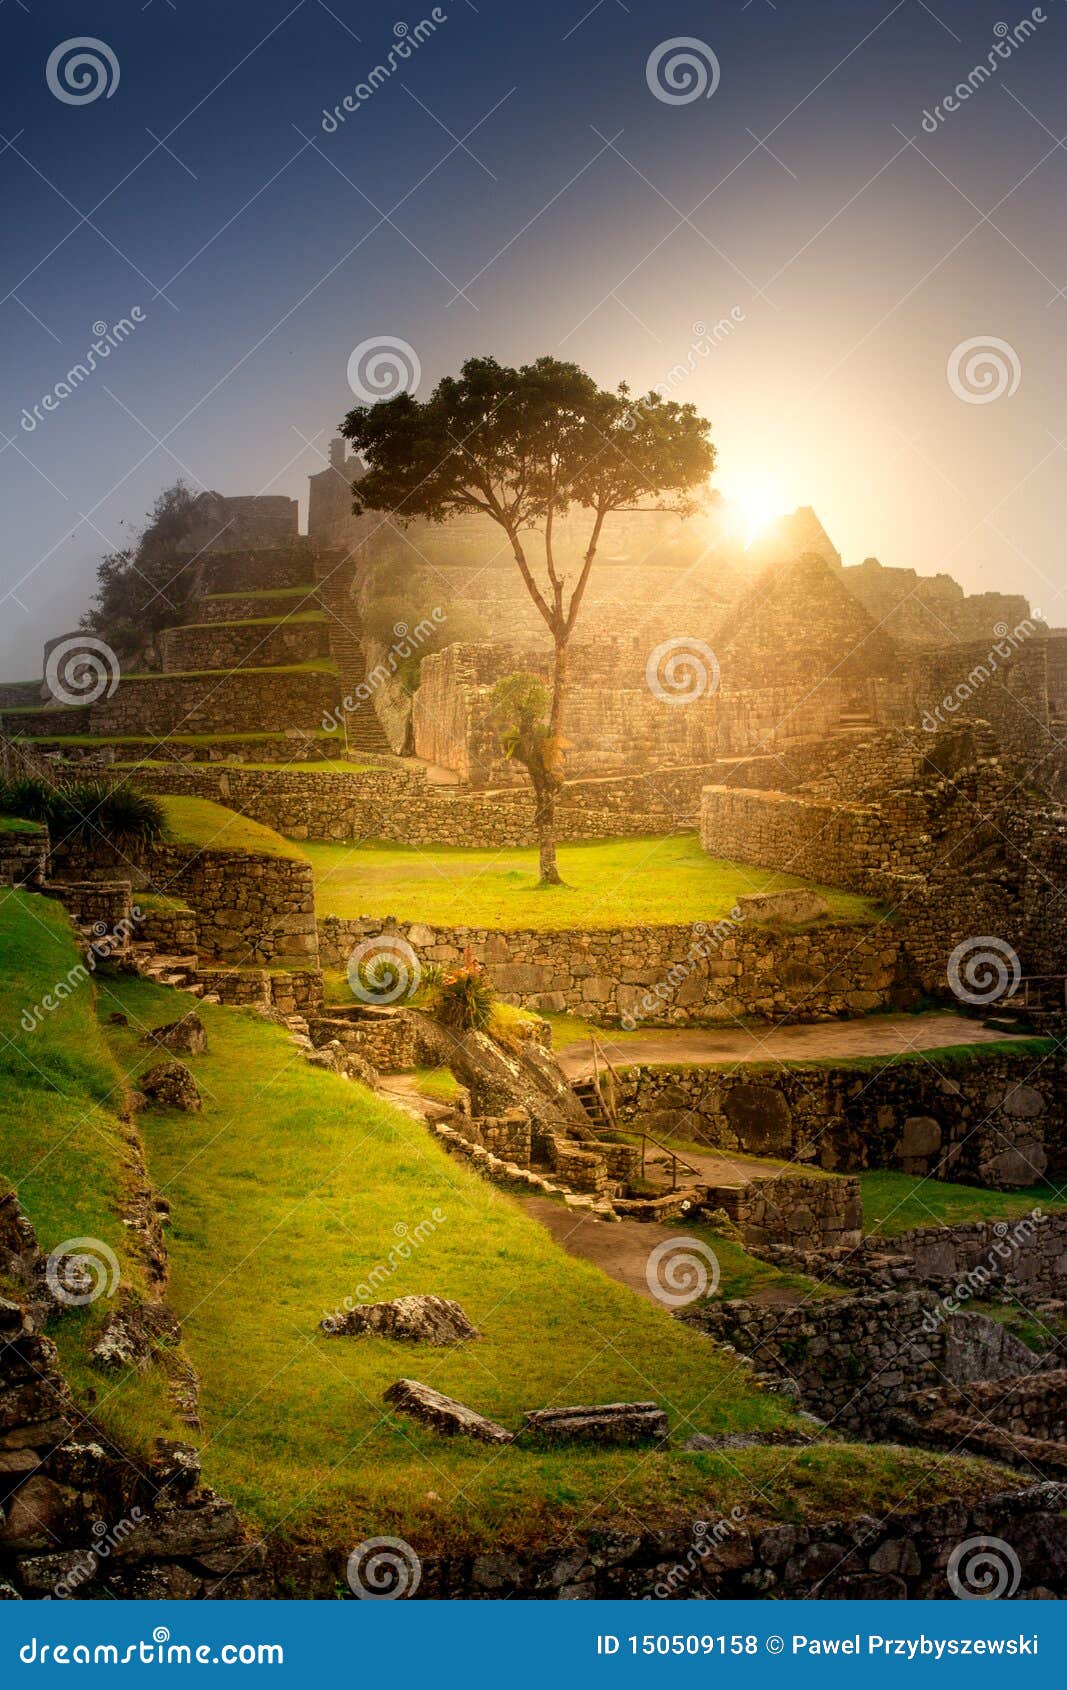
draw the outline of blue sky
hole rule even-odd
[[[647,0],[542,0],[537,6],[446,0],[432,29],[331,133],[322,121],[434,8],[308,0],[131,0],[130,5],[6,0],[0,11],[3,392],[0,676],[37,674],[41,641],[78,620],[100,555],[130,537],[159,489],[178,477],[228,493],[270,491],[303,497],[334,425],[354,400],[345,375],[352,347],[369,338],[399,337],[417,352],[423,392],[473,352],[519,361],[547,352],[576,359],[607,384],[656,385],[690,350],[696,325],[734,315],[732,332],[700,366],[687,393],[713,420],[724,490],[764,480],[783,504],[814,503],[845,555],[956,574],[969,589],[1025,590],[1053,623],[1064,623],[1060,526],[1067,265],[1064,0],[1046,0],[1039,22],[952,111],[922,122],[1032,9],[996,0],[723,1],[715,6]],[[670,104],[649,86],[649,55],[680,36],[702,43],[718,79],[711,96]],[[81,36],[106,43],[105,93],[79,104],[56,98],[45,73],[52,49]],[[144,319],[102,365],[29,430],[25,421],[106,326],[138,307]],[[987,404],[960,397],[947,373],[969,342],[993,345],[1004,393]]]

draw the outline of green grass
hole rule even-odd
[[[592,1528],[679,1524],[739,1504],[752,1522],[886,1511],[921,1491],[926,1503],[991,1494],[1007,1480],[987,1463],[889,1447],[830,1445],[806,1449],[758,1448],[717,1453],[599,1451],[591,1446],[547,1453],[446,1440],[382,1407],[382,1391],[410,1372],[515,1427],[526,1408],[568,1401],[655,1397],[668,1408],[676,1440],[691,1432],[786,1428],[794,1422],[787,1402],[753,1387],[745,1370],[668,1315],[564,1252],[509,1198],[445,1155],[421,1124],[355,1084],[308,1067],[282,1030],[247,1012],[203,1005],[210,1050],[191,1059],[205,1102],[196,1116],[153,1110],[138,1118],[150,1174],[171,1203],[169,1298],[184,1325],[184,1347],[200,1373],[205,1479],[236,1501],[249,1523],[303,1544],[348,1545],[370,1535],[402,1535],[421,1553],[556,1543]],[[0,903],[0,1021],[12,1039],[0,1054],[0,1175],[14,1182],[46,1249],[72,1236],[97,1236],[115,1250],[130,1286],[139,1284],[136,1238],[121,1222],[121,1203],[130,1178],[128,1131],[114,1111],[123,1086],[154,1058],[139,1042],[145,1028],[173,1019],[189,1000],[130,975],[86,981],[30,1036],[17,1032],[19,1017],[77,958],[71,931],[58,904],[10,892]],[[459,1299],[484,1337],[446,1351],[403,1350],[385,1340],[326,1340],[316,1323],[380,1267],[375,1296],[430,1290]],[[105,1313],[101,1302],[57,1322],[55,1336],[75,1392],[110,1436],[144,1449],[156,1432],[170,1433],[160,1371],[103,1376],[85,1361],[86,1340]],[[731,1285],[760,1269],[730,1262]],[[100,1024],[119,1009],[130,1024],[112,1027]]]
[[[917,1226],[950,1226],[973,1221],[1009,1221],[1023,1217],[1038,1207],[1047,1214],[1067,1208],[1067,1191],[1048,1185],[1038,1185],[1013,1191],[995,1191],[888,1171],[861,1173],[865,1232],[892,1236]]]
[[[15,816],[0,815],[0,833],[27,835],[41,834],[45,831],[39,823],[24,820]]]
[[[288,740],[288,735],[281,731],[272,732],[222,733],[202,734],[93,736],[89,735],[53,736],[20,736],[19,742],[33,746],[66,746],[84,748],[124,745],[128,746],[147,745],[155,747],[164,744],[200,747],[238,743],[279,743]],[[303,730],[311,738],[334,738],[333,732],[319,728]]]
[[[460,1084],[450,1069],[441,1067],[421,1068],[410,1071],[419,1095],[431,1100],[451,1104],[458,1102],[462,1089]]]
[[[269,773],[321,773],[326,776],[361,773],[377,766],[363,763],[347,762],[342,759],[328,759],[300,762],[269,762],[257,763],[234,759],[192,765],[198,773],[205,769],[222,771],[229,770]],[[171,769],[188,765],[176,764],[175,759],[139,759],[135,761],[116,762],[113,767],[123,770],[142,768],[159,769]]]
[[[315,593],[318,589],[314,581],[304,585],[286,588],[278,588],[205,595],[205,600],[212,603],[245,600],[288,599],[307,596]]]
[[[71,1238],[101,1240],[118,1259],[121,1284],[137,1298],[145,1293],[145,1275],[133,1232],[122,1224],[121,1207],[137,1179],[128,1141],[130,1129],[121,1117],[125,1091],[122,1073],[98,1029],[93,982],[82,969],[69,920],[61,904],[37,895],[8,891],[0,894],[0,1156],[0,1185],[14,1187],[46,1254]],[[115,1435],[139,1452],[148,1451],[156,1435],[178,1431],[166,1401],[166,1380],[158,1371],[132,1375],[112,1397],[108,1378],[90,1368],[85,1353],[109,1312],[107,1300],[68,1311],[52,1330],[65,1369],[83,1405],[92,1402]],[[51,996],[57,1007],[46,1009],[45,996]]]
[[[320,624],[326,621],[325,613],[320,610],[312,610],[304,612],[295,612],[281,618],[270,616],[254,618],[246,618],[220,622],[203,622],[176,626],[175,632],[190,631],[202,632],[207,629],[216,632],[221,629],[237,629],[262,626],[271,627],[285,627],[300,624]]]
[[[256,852],[267,856],[303,860],[303,853],[297,846],[271,829],[210,800],[186,796],[165,796],[160,800],[165,812],[169,839],[174,842],[221,851]]]
[[[238,672],[242,675],[279,675],[299,673],[314,673],[337,674],[336,664],[332,659],[321,657],[306,660],[297,664],[266,666],[243,666]],[[158,671],[123,674],[122,682],[156,682],[189,679],[217,679],[221,673],[226,673],[232,680],[234,672],[215,669],[195,671]]]
[[[379,844],[308,843],[306,853],[314,865],[318,913],[346,917],[395,915],[401,919],[436,924],[543,930],[718,921],[726,916],[743,894],[799,887],[809,884],[795,877],[711,858],[704,853],[694,833],[663,838],[632,838],[560,847],[559,864],[567,886],[542,889],[537,885],[537,853],[531,849],[483,850],[435,847],[426,850]],[[872,921],[875,908],[867,898],[825,889],[834,921]]]
[[[864,1449],[730,1451],[729,1457],[577,1450],[545,1454],[516,1448],[489,1457],[484,1447],[436,1437],[416,1423],[382,1411],[382,1393],[399,1375],[413,1374],[514,1427],[526,1408],[549,1403],[656,1396],[668,1408],[675,1433],[787,1426],[791,1411],[701,1338],[561,1249],[507,1197],[443,1154],[422,1126],[352,1083],[307,1068],[279,1029],[243,1012],[204,1006],[210,1052],[191,1061],[206,1097],[201,1115],[153,1114],[144,1124],[151,1170],[173,1204],[171,1295],[202,1381],[206,1476],[257,1524],[309,1542],[350,1542],[372,1533],[402,1535],[421,1552],[562,1540],[572,1528],[621,1525],[633,1516],[665,1522],[739,1502],[754,1512],[793,1517],[805,1512],[889,1505],[919,1483],[944,1496],[1004,1482],[978,1463],[960,1464],[917,1452]],[[444,1351],[400,1351],[385,1340],[328,1340],[316,1334],[317,1321],[391,1258],[377,1296],[429,1290],[458,1299],[484,1336],[474,1344]],[[173,996],[143,980],[122,980],[109,998],[138,1020],[153,1023],[173,1016]],[[144,1058],[130,1029],[110,1030],[118,1061],[131,1067]],[[395,1254],[398,1238],[410,1241],[406,1261]]]

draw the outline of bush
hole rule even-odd
[[[47,824],[56,843],[94,834],[119,848],[136,848],[155,843],[165,832],[165,811],[158,800],[135,789],[127,780],[115,786],[101,781],[70,782],[53,788],[40,780],[24,779],[0,783],[0,813]]]
[[[445,972],[428,994],[428,1009],[445,1026],[457,1031],[484,1030],[490,1022],[495,1006],[494,996],[480,966],[468,960],[461,967]]]

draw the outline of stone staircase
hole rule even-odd
[[[343,717],[343,728],[338,730],[350,752],[388,755],[391,749],[374,707],[373,698],[362,698],[357,708],[343,711],[344,698],[360,699],[360,689],[366,681],[366,666],[361,627],[356,603],[350,592],[353,570],[351,566],[342,566],[334,569],[322,582],[319,589],[319,599],[327,616],[330,654],[336,664],[338,679],[338,714]]]

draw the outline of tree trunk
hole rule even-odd
[[[559,744],[562,734],[564,703],[568,666],[568,644],[566,635],[556,632],[555,637],[553,684],[549,726],[549,749],[547,762],[543,765],[541,786],[536,792],[535,814],[540,848],[540,882],[542,886],[565,884],[558,870],[556,855],[556,801],[563,784],[563,753]]]
[[[541,886],[552,886],[564,884],[558,870],[556,855],[556,794],[549,784],[543,784],[539,790],[535,789],[535,820],[539,843],[539,860],[540,882]]]

